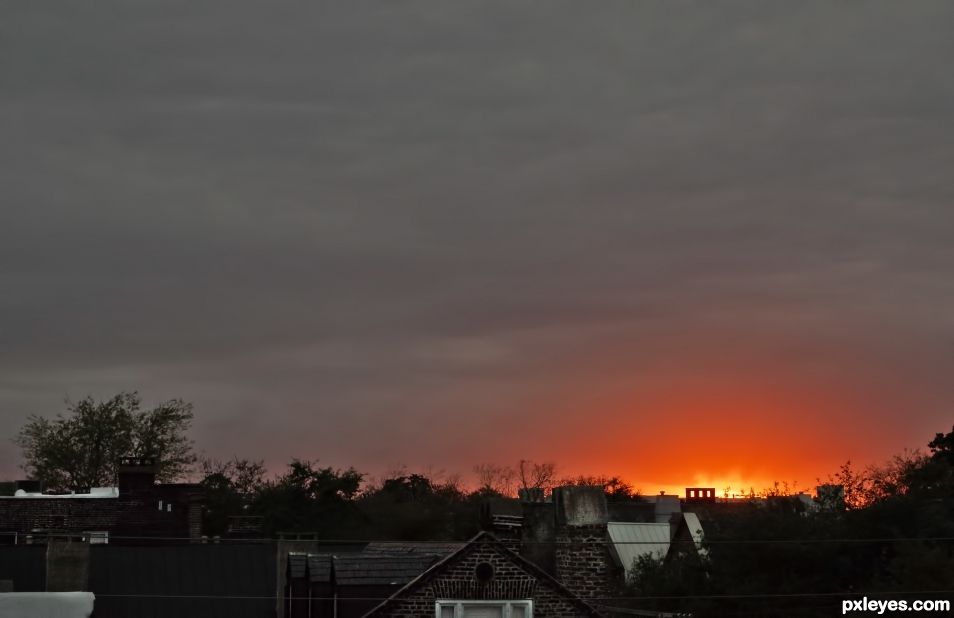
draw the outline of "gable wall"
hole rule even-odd
[[[433,618],[435,614],[435,602],[439,599],[467,600],[472,599],[515,600],[532,598],[534,618],[567,618],[589,615],[568,599],[565,592],[524,569],[492,544],[478,541],[467,551],[441,567],[426,581],[419,584],[373,614],[375,617],[408,618]],[[492,581],[485,586],[478,583],[473,572],[480,562],[488,562],[494,567],[495,575]]]

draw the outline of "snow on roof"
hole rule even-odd
[[[119,496],[119,491],[117,487],[94,487],[87,493],[52,494],[48,494],[37,492],[27,492],[21,489],[16,491],[13,496],[0,496],[0,498],[33,499],[62,499],[66,498],[71,499],[88,499],[115,498]]]
[[[32,618],[88,618],[93,614],[95,595],[89,592],[11,592],[0,594],[0,618],[22,618],[28,616]]]
[[[609,522],[608,527],[612,551],[619,563],[624,569],[628,578],[631,573],[634,562],[642,556],[651,556],[659,560],[664,559],[669,551],[670,543],[670,525],[666,523],[621,523]]]

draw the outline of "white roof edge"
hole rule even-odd
[[[47,494],[35,492],[26,492],[23,490],[17,490],[13,496],[0,496],[0,499],[104,499],[115,498],[119,496],[119,492],[118,487],[94,487],[87,493],[53,494]]]

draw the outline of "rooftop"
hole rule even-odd
[[[118,487],[95,487],[90,489],[89,493],[77,493],[73,492],[66,494],[50,494],[39,492],[30,492],[20,489],[15,492],[13,496],[0,496],[0,499],[93,499],[116,498],[120,495]]]

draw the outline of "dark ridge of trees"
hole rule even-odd
[[[261,462],[235,458],[227,462],[208,460],[202,462],[203,478],[201,482],[206,491],[205,535],[225,535],[230,516],[243,515],[262,517],[264,535],[269,537],[282,533],[316,532],[324,539],[454,540],[466,540],[478,532],[481,506],[490,499],[514,499],[518,488],[538,488],[548,492],[556,483],[554,464],[538,464],[525,460],[515,468],[487,464],[477,467],[480,486],[468,492],[456,477],[440,481],[437,476],[400,470],[378,480],[367,480],[365,475],[351,468],[344,470],[319,466],[317,462],[293,460],[284,474],[270,479]],[[610,499],[638,499],[638,492],[615,477],[598,477]]]

